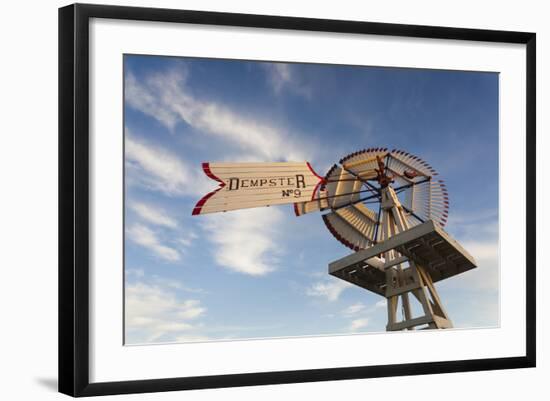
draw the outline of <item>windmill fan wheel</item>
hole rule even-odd
[[[322,210],[326,212],[322,217],[329,231],[344,245],[356,251],[367,248],[379,242],[381,238],[388,239],[388,234],[381,236],[383,205],[383,193],[385,188],[389,187],[398,199],[408,227],[412,227],[430,219],[442,227],[447,223],[449,199],[445,183],[437,177],[437,172],[427,163],[420,158],[407,152],[395,149],[391,151],[385,148],[368,148],[345,156],[327,172],[319,192],[319,199],[324,199]]]

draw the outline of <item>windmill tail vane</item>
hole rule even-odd
[[[274,163],[203,163],[202,167],[205,174],[210,178],[218,182],[219,186],[199,200],[193,210],[192,214],[197,215],[209,213],[222,212],[240,209],[306,202],[316,199],[319,187],[324,183],[324,178],[318,175],[308,162],[276,162]]]
[[[296,216],[319,211],[329,232],[340,242],[356,252],[329,265],[329,274],[388,298],[388,330],[427,328],[447,328],[452,326],[433,284],[476,267],[475,260],[453,239],[443,230],[448,218],[449,198],[446,186],[432,167],[420,158],[403,150],[382,148],[368,148],[347,155],[332,166],[323,177],[317,174],[309,162],[231,163],[202,163],[202,169],[207,176],[218,183],[218,187],[201,198],[193,209],[192,214],[196,215],[270,206],[292,204]],[[422,318],[412,318],[409,293],[420,302],[425,314]],[[401,302],[402,320],[398,318],[398,302]]]

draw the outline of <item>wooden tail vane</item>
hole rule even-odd
[[[205,174],[220,185],[199,200],[193,210],[194,215],[276,205],[293,204],[296,216],[319,211],[326,226],[333,236],[356,253],[329,264],[329,274],[388,298],[388,330],[397,330],[421,328],[445,328],[453,327],[433,284],[476,267],[474,259],[453,239],[443,229],[448,217],[449,201],[446,186],[432,167],[418,157],[402,150],[381,148],[368,148],[348,155],[332,166],[324,177],[319,176],[307,162],[249,163],[203,163],[202,167]],[[425,314],[419,317],[412,316],[409,295],[418,301]],[[398,319],[397,304],[402,300],[401,320]]]
[[[312,200],[323,180],[312,168],[308,162],[280,162],[276,163],[203,163],[202,167],[205,174],[219,183],[219,187],[206,195],[198,202],[193,210],[193,215],[228,211],[232,210],[283,204],[291,204]]]

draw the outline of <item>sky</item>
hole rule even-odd
[[[429,162],[446,182],[450,199],[449,221],[445,229],[475,257],[479,267],[435,285],[456,328],[494,327],[499,325],[498,226],[498,74],[492,73],[332,65],[276,63],[252,61],[124,55],[125,238],[125,344],[142,344],[384,332],[387,320],[386,299],[327,274],[329,263],[352,253],[328,232],[318,212],[296,218],[291,204],[207,215],[191,216],[195,202],[218,185],[202,173],[201,162],[232,161],[309,161],[320,176],[346,154],[368,147],[401,148]]]

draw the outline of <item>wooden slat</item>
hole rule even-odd
[[[400,163],[404,165],[406,167],[402,170],[409,169],[416,171],[421,175],[427,177],[433,176],[432,175],[432,174],[426,167],[420,166],[417,167],[410,162],[410,157],[407,157],[403,155],[395,153],[391,153],[390,156],[395,159],[395,161]],[[392,167],[395,168],[393,164],[392,162]]]
[[[276,200],[249,202],[241,202],[221,204],[213,204],[207,203],[203,205],[201,209],[200,214],[212,213],[217,212],[223,212],[233,210],[245,209],[249,208],[269,206],[276,205],[291,204],[296,203],[286,200],[288,199],[280,199]]]
[[[354,228],[358,235],[366,238],[370,241],[374,241],[372,237],[368,237],[367,232],[368,234],[367,226],[372,225],[372,222],[364,214],[360,212],[356,209],[354,204],[350,206],[342,209],[337,210],[335,213],[338,215]]]
[[[279,171],[258,171],[238,172],[234,171],[230,172],[224,172],[212,171],[215,176],[223,180],[228,179],[232,177],[247,178],[259,178],[263,177],[276,178],[290,178],[295,179],[295,175],[302,175],[305,177],[314,178],[318,181],[319,179],[311,174],[310,170],[295,170],[283,171],[277,170]]]
[[[338,182],[333,193],[328,193],[334,197],[328,200],[332,207],[337,207],[346,204],[350,202],[353,195],[345,196],[339,196],[345,194],[352,193],[355,185],[354,176],[341,168],[338,180]]]
[[[349,170],[355,167],[360,166],[367,164],[371,162],[375,162],[377,161],[376,156],[372,157],[369,157],[369,158],[352,161],[345,162],[343,165],[344,168]]]
[[[333,212],[325,216],[338,234],[346,241],[361,249],[365,249],[370,245],[370,241],[360,233],[351,225],[343,218],[337,214]]]
[[[371,220],[372,222],[377,223],[378,218],[377,213],[376,213],[363,204],[362,203],[358,203],[354,205],[358,211],[364,214],[367,218]]]
[[[227,196],[228,192],[222,193],[219,195],[211,197],[207,202],[208,205],[237,204],[247,204],[249,203],[254,204],[260,202],[269,204],[270,201],[282,201],[277,204],[290,204],[305,201],[305,199],[311,200],[313,192],[313,188],[308,188],[310,189],[301,190],[301,197],[296,197],[292,195],[282,197],[280,189],[277,193],[263,193],[252,196],[240,193],[236,193],[230,196]],[[217,194],[223,191],[219,191]]]
[[[209,162],[208,164],[212,170],[212,168],[219,169],[228,168],[232,169],[237,168],[270,168],[293,167],[303,167],[308,162],[304,161],[302,162]]]

